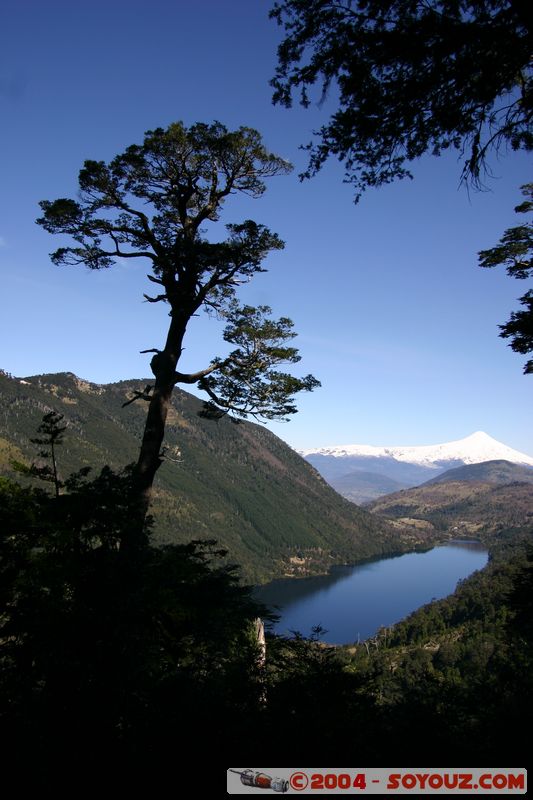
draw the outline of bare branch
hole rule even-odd
[[[155,297],[151,297],[146,294],[142,294],[146,301],[150,303],[155,303],[163,301],[168,301],[168,298],[166,294],[162,294]]]
[[[143,400],[149,402],[151,401],[151,392],[154,387],[147,385],[143,391],[133,390],[134,395],[131,399],[127,401],[122,404],[122,408],[123,408],[139,400]]]

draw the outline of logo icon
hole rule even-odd
[[[233,769],[229,769],[230,772],[240,775],[241,783],[247,786],[251,786],[256,788],[271,789],[276,792],[284,793],[288,791],[289,783],[286,779],[277,777],[272,777],[264,773],[250,769],[240,771]]]

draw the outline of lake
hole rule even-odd
[[[274,629],[278,634],[288,634],[292,631],[297,631],[308,637],[313,626],[320,625],[328,631],[321,640],[334,644],[348,644],[370,637],[382,626],[388,626],[399,621],[416,609],[434,599],[439,599],[453,593],[459,580],[484,567],[488,559],[486,547],[478,542],[452,541],[426,552],[411,553],[353,566],[334,566],[328,575],[308,578],[278,580],[258,588],[255,593],[256,598],[279,613],[281,617]]]

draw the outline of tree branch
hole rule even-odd
[[[150,402],[152,398],[150,396],[153,386],[147,385],[143,391],[133,390],[134,395],[131,399],[127,401],[122,404],[122,408],[123,408],[135,402],[140,399]]]
[[[155,303],[163,301],[168,301],[168,298],[166,294],[162,294],[155,297],[151,297],[144,293],[143,292],[143,296],[147,302],[151,303]]]
[[[111,230],[108,230],[107,233],[115,244],[115,251],[108,252],[99,248],[102,255],[111,257],[114,256],[125,258],[146,257],[156,261],[156,256],[148,251],[126,252],[120,250],[118,241]]]
[[[140,220],[147,238],[153,248],[154,252],[160,255],[162,251],[159,245],[157,238],[149,225],[147,216],[142,212],[132,208],[115,194],[115,201],[118,207],[130,214],[134,215]]]
[[[206,377],[215,371],[220,365],[218,363],[213,365],[203,370],[199,371],[195,373],[187,374],[176,372],[174,377],[175,383],[179,383],[192,384],[196,383],[202,379]]]

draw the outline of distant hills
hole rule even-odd
[[[447,471],[428,481],[424,485],[429,485],[454,481],[479,482],[492,484],[533,483],[533,469],[503,460],[494,460],[476,464],[467,465]]]
[[[324,572],[332,563],[346,563],[409,549],[428,540],[428,534],[383,520],[340,497],[304,459],[272,433],[259,425],[244,422],[237,424],[227,417],[215,422],[198,417],[203,402],[188,393],[176,389],[168,421],[165,444],[167,458],[158,473],[154,500],[155,534],[159,542],[187,541],[193,538],[215,538],[230,551],[229,559],[240,564],[247,580],[263,581],[273,577]],[[136,459],[147,406],[137,403],[121,408],[134,389],[144,388],[146,381],[134,380],[102,385],[86,382],[70,372],[16,378],[0,372],[0,471],[10,475],[9,461],[13,458],[30,462],[35,459],[37,447],[31,443],[43,414],[53,409],[63,414],[68,427],[57,457],[63,477],[87,464],[97,470],[106,464],[118,469]]]
[[[387,494],[395,492],[407,487],[408,484],[395,480],[388,476],[362,470],[358,470],[336,478],[332,478],[329,482],[332,487],[341,495],[352,502],[359,505]]]
[[[533,458],[517,451],[497,441],[483,432],[477,432],[461,440],[430,446],[396,447],[377,447],[366,445],[349,445],[300,451],[303,455],[339,493],[356,503],[365,503],[393,491],[419,485],[453,468],[490,461],[505,461],[533,468]],[[387,481],[391,481],[395,484],[393,489]]]
[[[496,533],[503,529],[530,528],[533,524],[533,470],[503,460],[497,460],[475,465],[469,465],[448,471],[420,486],[384,496],[366,505],[373,512],[408,525],[423,525],[426,529],[449,534],[474,535]]]

